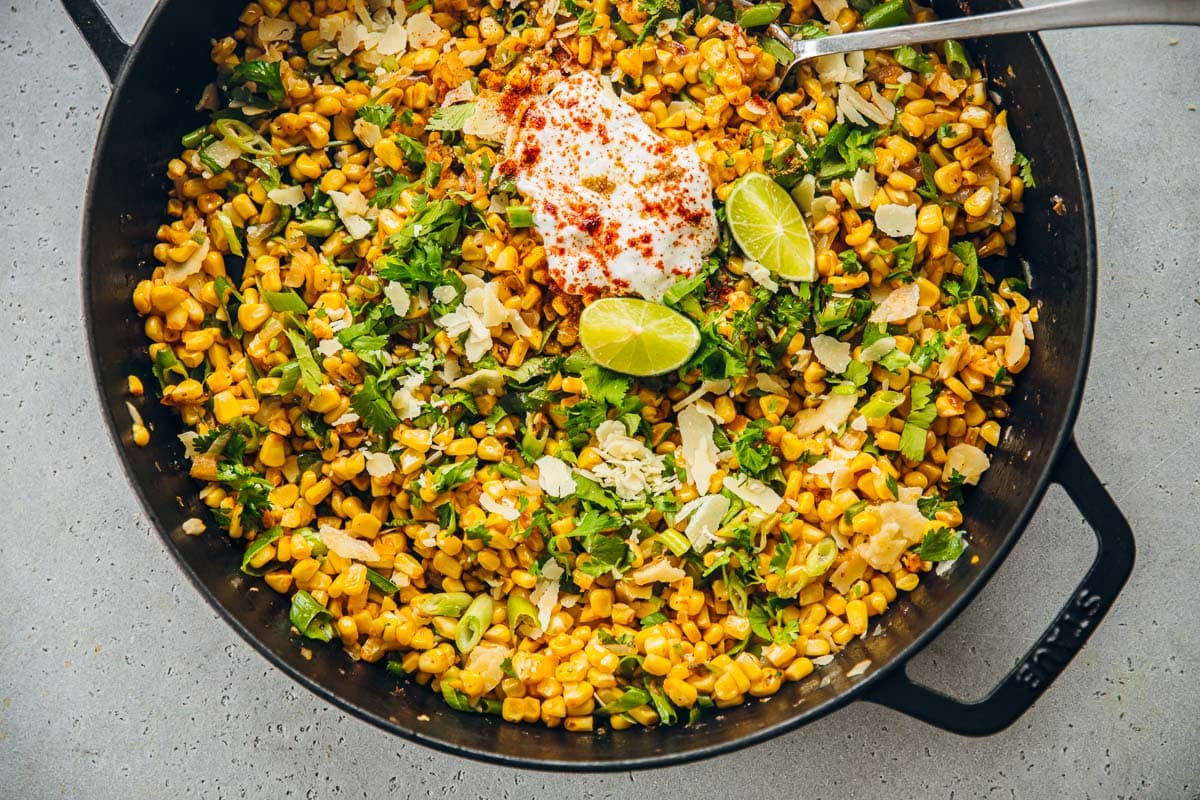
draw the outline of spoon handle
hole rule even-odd
[[[1200,2],[1193,0],[1062,0],[1040,6],[925,23],[861,31],[815,39],[791,40],[788,44],[799,60],[868,49],[886,49],[907,45],[924,44],[950,39],[969,39],[994,35],[1057,29],[1140,24],[1177,24],[1200,25]]]

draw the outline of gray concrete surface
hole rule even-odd
[[[1165,28],[1047,35],[1087,142],[1100,227],[1102,282],[1096,351],[1078,432],[1083,450],[1115,495],[1139,536],[1139,563],[1119,603],[1089,645],[1031,712],[1001,735],[979,740],[960,739],[871,704],[856,704],[790,736],[705,763],[647,773],[584,777],[516,772],[449,757],[399,741],[343,714],[289,682],[215,617],[167,555],[128,487],[104,432],[84,352],[78,284],[79,211],[89,156],[108,91],[101,72],[56,2],[15,0],[0,7],[0,410],[0,507],[7,509],[0,556],[5,622],[0,629],[0,798],[344,797],[587,798],[642,796],[823,797],[1200,798],[1200,627],[1195,622],[1200,463],[1196,418],[1200,389],[1200,139],[1199,32]],[[914,663],[913,673],[963,697],[980,696],[1032,641],[1081,575],[1094,550],[1091,534],[1063,494],[1055,489],[1001,572],[972,607]],[[137,31],[151,0],[108,0],[105,4],[124,33]]]

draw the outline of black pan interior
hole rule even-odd
[[[981,488],[969,497],[967,525],[978,566],[961,563],[945,579],[931,579],[888,613],[884,634],[854,643],[836,663],[765,702],[753,702],[687,728],[640,730],[585,736],[537,727],[502,724],[493,718],[455,713],[427,688],[400,684],[377,665],[353,664],[337,649],[309,643],[317,651],[310,661],[300,655],[300,642],[288,633],[287,601],[238,571],[239,549],[214,529],[200,537],[183,536],[178,527],[185,518],[206,514],[194,498],[198,486],[187,477],[176,435],[182,430],[174,414],[145,397],[138,405],[154,432],[151,445],[141,449],[131,444],[124,378],[132,372],[152,387],[141,326],[129,300],[135,282],[150,272],[154,230],[164,216],[166,162],[179,151],[179,136],[205,120],[193,107],[213,71],[208,55],[211,40],[231,30],[242,0],[164,0],[153,16],[116,91],[99,141],[85,223],[85,299],[97,381],[130,477],[179,562],[227,620],[276,664],[327,698],[389,730],[439,748],[514,764],[572,769],[630,768],[671,762],[730,749],[803,724],[854,696],[882,670],[908,657],[920,641],[949,621],[1010,547],[1040,497],[1061,438],[1074,420],[1090,338],[1095,275],[1089,197],[1079,140],[1055,74],[1039,44],[1025,36],[992,39],[971,48],[1004,84],[996,87],[1007,104],[1018,146],[1034,160],[1040,187],[1028,197],[1018,252],[1007,263],[986,262],[993,273],[1022,274],[1021,260],[1028,264],[1041,314],[1031,365],[1018,381],[1013,429],[1004,438]],[[991,0],[971,4],[978,13],[1013,7],[1016,0]],[[843,672],[864,658],[873,662],[865,677],[847,679]],[[938,10],[948,16],[959,12],[947,2]],[[1060,197],[1061,215],[1053,210],[1053,195]]]

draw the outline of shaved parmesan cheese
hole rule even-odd
[[[199,247],[188,260],[179,264],[168,262],[164,269],[164,281],[169,284],[178,285],[191,276],[198,273],[202,268],[204,259],[211,250],[211,241],[202,220],[197,220],[190,232],[194,236],[198,233],[203,234],[203,240]]]
[[[786,395],[789,390],[788,385],[775,375],[768,373],[757,373],[755,376],[756,386],[759,390],[777,395]]]
[[[916,283],[911,283],[894,290],[872,311],[868,321],[874,323],[886,322],[891,323],[905,322],[918,312],[919,288]]]
[[[747,503],[756,507],[766,513],[775,513],[784,500],[774,490],[760,481],[741,475],[730,475],[724,479],[723,484],[725,488]]]
[[[382,478],[395,472],[395,465],[391,457],[386,453],[370,453],[365,457],[366,470],[371,477],[378,478]]]
[[[203,521],[196,517],[192,517],[181,523],[181,530],[185,535],[194,536],[200,535],[206,530],[206,526]]]
[[[696,498],[683,506],[676,518],[677,521],[689,520],[684,532],[694,550],[699,554],[717,540],[715,533],[720,529],[722,521],[731,504],[729,498],[721,494],[717,494]]]
[[[408,41],[408,32],[402,21],[393,21],[379,38],[375,48],[380,55],[396,55],[402,53],[406,50]]]
[[[499,299],[496,283],[486,283],[477,276],[466,274],[462,277],[467,289],[463,297],[463,302],[453,311],[436,319],[435,323],[442,327],[453,339],[466,334],[465,349],[468,360],[473,363],[477,361],[491,350],[493,344],[491,329],[506,323],[519,335],[529,335],[529,329],[517,310],[509,308]]]
[[[857,402],[857,396],[852,394],[831,394],[817,409],[804,409],[796,415],[796,421],[792,431],[799,436],[808,436],[824,428],[831,432],[836,432],[841,427],[855,407]]]
[[[986,453],[978,447],[967,444],[958,444],[948,450],[943,472],[943,480],[950,481],[955,472],[962,476],[964,484],[977,485],[982,475],[990,466],[990,461]]]
[[[672,583],[686,577],[687,573],[681,568],[671,565],[666,559],[662,558],[633,571],[630,576],[637,585],[644,585],[652,583]]]
[[[875,214],[875,222],[878,229],[889,236],[896,238],[905,238],[913,236],[916,230],[917,207],[889,203],[879,206]]]
[[[186,431],[178,435],[178,439],[184,445],[184,456],[188,459],[193,459],[197,454],[194,445],[194,440],[200,435],[195,431]]]
[[[890,502],[879,505],[875,508],[881,519],[881,526],[878,532],[870,536],[867,541],[858,545],[856,549],[869,565],[878,570],[888,572],[895,568],[904,552],[908,547],[919,542],[923,539],[928,521],[921,513],[915,503]]]
[[[877,340],[860,352],[860,360],[865,363],[872,363],[882,358],[895,349],[896,341],[894,337],[886,336]]]
[[[340,342],[337,338],[331,338],[320,341],[317,347],[318,352],[325,357],[333,356],[340,352],[343,348]]]
[[[351,412],[347,412],[330,423],[332,427],[337,427],[341,425],[349,424],[358,422],[361,418],[357,413]]]
[[[207,146],[203,151],[206,156],[219,165],[222,169],[226,168],[235,160],[241,157],[243,153],[237,146],[225,139],[220,139]]]
[[[371,231],[371,225],[365,217],[370,211],[369,201],[359,189],[355,188],[349,194],[334,190],[327,193],[337,209],[338,215],[353,239],[364,239]]]
[[[399,283],[394,281],[390,281],[384,285],[383,291],[385,296],[391,304],[397,316],[403,318],[407,316],[411,307],[411,299],[406,289]]]
[[[431,17],[427,12],[422,11],[409,18],[406,24],[408,43],[415,48],[423,48],[436,46],[441,40],[445,32]]]
[[[263,17],[259,22],[257,29],[259,40],[264,44],[275,41],[289,41],[295,36],[296,24],[292,21],[269,17]]]
[[[1011,369],[1016,367],[1021,361],[1025,355],[1027,349],[1026,344],[1024,326],[1018,323],[1013,325],[1013,329],[1006,342],[1005,348],[1004,359],[1006,367]]]
[[[840,374],[846,370],[851,360],[851,345],[828,335],[823,334],[814,337],[811,343],[814,355],[821,364],[830,372]]]
[[[589,470],[578,471],[604,486],[614,489],[621,499],[630,500],[639,498],[647,494],[659,495],[677,487],[679,482],[673,475],[665,475],[663,457],[652,452],[640,441],[627,435],[624,424],[613,419],[600,424],[596,429],[597,447],[603,462]]]
[[[857,81],[846,81],[839,87],[837,109],[845,118],[858,125],[867,126],[871,123],[882,125],[889,125],[891,121],[887,114],[876,105],[863,97],[852,84]],[[848,64],[850,59],[847,57]]]
[[[554,456],[545,455],[539,458],[535,463],[539,471],[538,484],[543,491],[550,496],[559,498],[571,496],[576,490],[576,486],[571,468],[566,462]]]
[[[319,530],[319,536],[322,542],[333,552],[344,558],[371,563],[379,562],[381,558],[377,551],[367,542],[354,538],[346,533],[330,526],[321,526]]]
[[[878,108],[880,112],[890,123],[896,116],[896,105],[879,93],[877,85],[871,82],[870,86],[871,94],[871,102]]]
[[[305,202],[307,198],[302,186],[292,186],[271,190],[267,195],[270,200],[278,205],[291,206],[296,206]]]
[[[409,420],[417,417],[422,413],[423,403],[414,393],[415,389],[424,383],[424,377],[419,374],[413,374],[408,376],[398,389],[394,393],[391,400],[391,404],[400,420]]]
[[[744,263],[745,273],[758,284],[772,292],[778,292],[779,285],[774,279],[769,269],[758,262],[747,259]]]
[[[508,131],[508,125],[501,113],[500,109],[499,94],[492,91],[484,91],[475,99],[475,112],[464,122],[463,129],[464,133],[492,141],[503,142],[506,138]]]
[[[850,181],[851,195],[850,199],[853,207],[859,209],[869,206],[879,187],[873,170],[859,169]]]
[[[479,498],[480,506],[488,512],[497,514],[510,522],[518,519],[520,515],[520,511],[509,502],[506,497],[502,502],[493,498],[485,492],[481,494]]]
[[[731,387],[731,382],[725,379],[718,380],[706,380],[702,381],[700,386],[692,392],[673,405],[673,410],[677,412],[696,401],[710,392],[719,395],[728,392]]]
[[[457,296],[457,291],[454,286],[448,285],[443,285],[434,288],[431,293],[434,300],[443,304],[448,304],[454,301]]]
[[[475,87],[472,85],[472,81],[468,80],[448,92],[442,100],[442,108],[459,103],[471,101],[475,99],[476,95]]]
[[[678,416],[678,420],[682,443],[680,452],[684,459],[688,477],[701,495],[707,495],[710,490],[712,476],[717,472],[719,452],[714,440],[714,429],[713,420],[716,414],[705,401],[698,401],[683,409]]]
[[[854,665],[850,670],[846,672],[846,677],[849,678],[857,677],[865,673],[871,664],[871,660],[863,660]]]
[[[850,553],[839,565],[829,578],[830,584],[840,593],[845,593],[849,591],[851,586],[864,576],[867,565],[862,556],[856,553]]]
[[[536,607],[538,611],[538,623],[542,633],[548,630],[553,612],[558,603],[559,589],[559,579],[564,575],[564,570],[557,560],[551,559],[542,565],[541,572],[530,595],[530,600]]]
[[[1016,159],[1017,152],[1015,142],[1007,125],[1006,113],[1001,113],[998,117],[992,133],[992,149],[991,164],[1001,184],[1007,184],[1012,178],[1012,167]]]
[[[513,653],[510,649],[501,645],[485,641],[478,644],[469,653],[464,664],[464,669],[478,673],[482,678],[482,691],[486,693],[491,691],[500,683],[504,676],[503,663]]]
[[[372,148],[383,139],[383,135],[382,131],[378,125],[367,121],[366,119],[359,118],[354,121],[352,130],[355,136],[367,147]]]

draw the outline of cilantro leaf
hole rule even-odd
[[[974,294],[979,282],[980,275],[978,254],[974,245],[968,241],[960,241],[951,245],[951,250],[964,264],[961,286],[963,295],[968,296]]]
[[[957,531],[947,527],[942,527],[926,533],[921,543],[915,551],[922,560],[933,562],[951,561],[958,558],[965,549],[965,544],[962,531]]]
[[[255,60],[241,62],[235,66],[230,77],[224,86],[230,99],[255,107],[270,110],[282,104],[286,98],[280,71],[280,62],[276,61],[271,62]],[[253,84],[253,90],[248,87]]]
[[[357,116],[367,122],[378,126],[381,131],[384,131],[396,117],[396,111],[394,107],[390,105],[376,104],[368,104],[359,108]]]
[[[1037,184],[1032,170],[1033,162],[1026,156],[1022,153],[1018,151],[1016,154],[1014,163],[1020,169],[1020,176],[1026,188],[1036,188]]]
[[[351,397],[351,407],[373,433],[383,435],[393,430],[400,422],[388,398],[384,396],[375,377],[366,376],[362,385]]]
[[[925,74],[931,73],[933,69],[932,59],[910,46],[905,45],[896,49],[893,56],[896,62],[907,69]]]
[[[436,492],[441,493],[456,488],[472,479],[475,473],[478,462],[476,457],[472,456],[463,461],[449,464],[442,466],[434,473],[432,487]]]
[[[466,122],[474,115],[477,106],[475,102],[466,102],[440,108],[432,115],[425,127],[426,131],[441,131],[446,132],[462,130]]]

